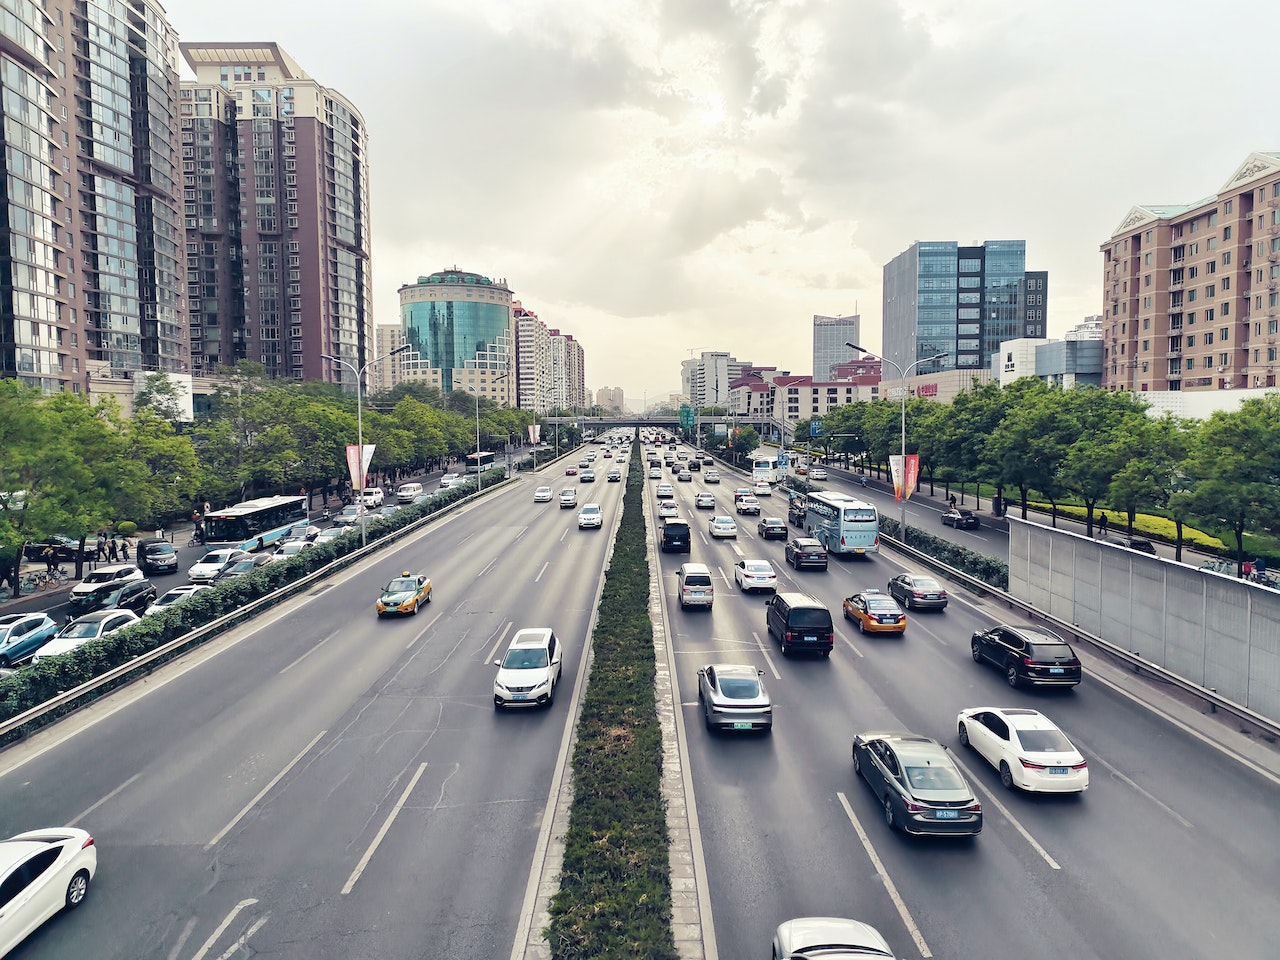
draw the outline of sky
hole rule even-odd
[[[1193,202],[1217,193],[1251,151],[1280,149],[1265,50],[1247,39],[1278,35],[1280,4],[1270,0],[1220,0],[1211,8],[1184,0],[415,0],[169,0],[166,10],[182,41],[278,42],[315,80],[352,100],[370,128],[374,322],[397,322],[399,286],[452,266],[505,280],[524,307],[584,344],[588,388],[622,386],[630,406],[680,389],[680,362],[707,349],[802,374],[812,373],[812,316],[861,314],[861,345],[880,347],[882,267],[916,241],[1025,239],[1028,268],[1049,271],[1048,333],[1053,338],[1102,308],[1100,248],[1135,204]]]

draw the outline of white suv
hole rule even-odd
[[[552,628],[525,628],[515,634],[503,659],[493,661],[499,669],[493,685],[494,708],[499,709],[508,706],[552,705],[561,675],[562,648]]]
[[[361,494],[361,503],[368,508],[373,508],[382,507],[384,500],[384,493],[382,489],[377,487],[373,487],[364,489]]]
[[[602,528],[602,513],[600,505],[595,503],[588,503],[583,506],[578,516],[578,528]]]

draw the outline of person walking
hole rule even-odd
[[[101,530],[97,534],[95,546],[95,562],[102,562],[106,556],[106,538],[105,531]]]
[[[1108,525],[1109,523],[1107,514],[1102,511],[1098,524],[1099,536],[1105,535],[1108,529]]]
[[[121,558],[123,562],[128,562],[130,558],[129,553],[129,541],[127,537],[122,539],[121,544]]]
[[[108,558],[109,562],[114,563],[118,562],[119,556],[119,546],[115,537],[113,536],[109,539],[108,550]]]

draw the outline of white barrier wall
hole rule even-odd
[[[1280,719],[1280,591],[1101,542],[1087,537],[1010,517],[1010,595],[1183,677],[1208,688],[1270,719]]]

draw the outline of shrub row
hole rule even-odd
[[[89,642],[66,654],[41,661],[0,679],[0,721],[8,720],[133,659],[230,614],[360,549],[358,526],[327,544],[315,545],[290,558],[262,566],[254,572],[207,591],[203,591],[104,639]],[[444,509],[476,491],[474,476],[463,483],[434,493],[429,502],[407,506],[391,516],[371,518],[366,523],[366,539],[371,543],[390,536],[425,517]],[[82,701],[60,712],[47,714],[27,725],[21,733],[28,733],[86,702]],[[502,480],[505,472],[498,468],[483,475],[486,486]],[[96,689],[86,700],[102,696],[110,687]],[[3,743],[22,735],[15,731]],[[212,633],[198,641],[212,639]]]
[[[908,525],[906,544],[951,567],[1007,592],[1009,580],[1009,574],[1007,562],[975,552],[944,538]],[[899,540],[900,521],[882,515],[880,519],[881,533]]]
[[[642,957],[648,960],[674,960],[676,953],[671,923],[670,869],[665,805],[661,793],[663,749],[655,699],[655,660],[652,623],[648,614],[650,579],[642,507],[643,459],[633,447],[624,494],[622,516],[599,607],[593,639],[594,660],[578,726],[573,761],[574,793],[559,892],[553,899],[550,925],[543,931],[557,960],[607,960]]]

